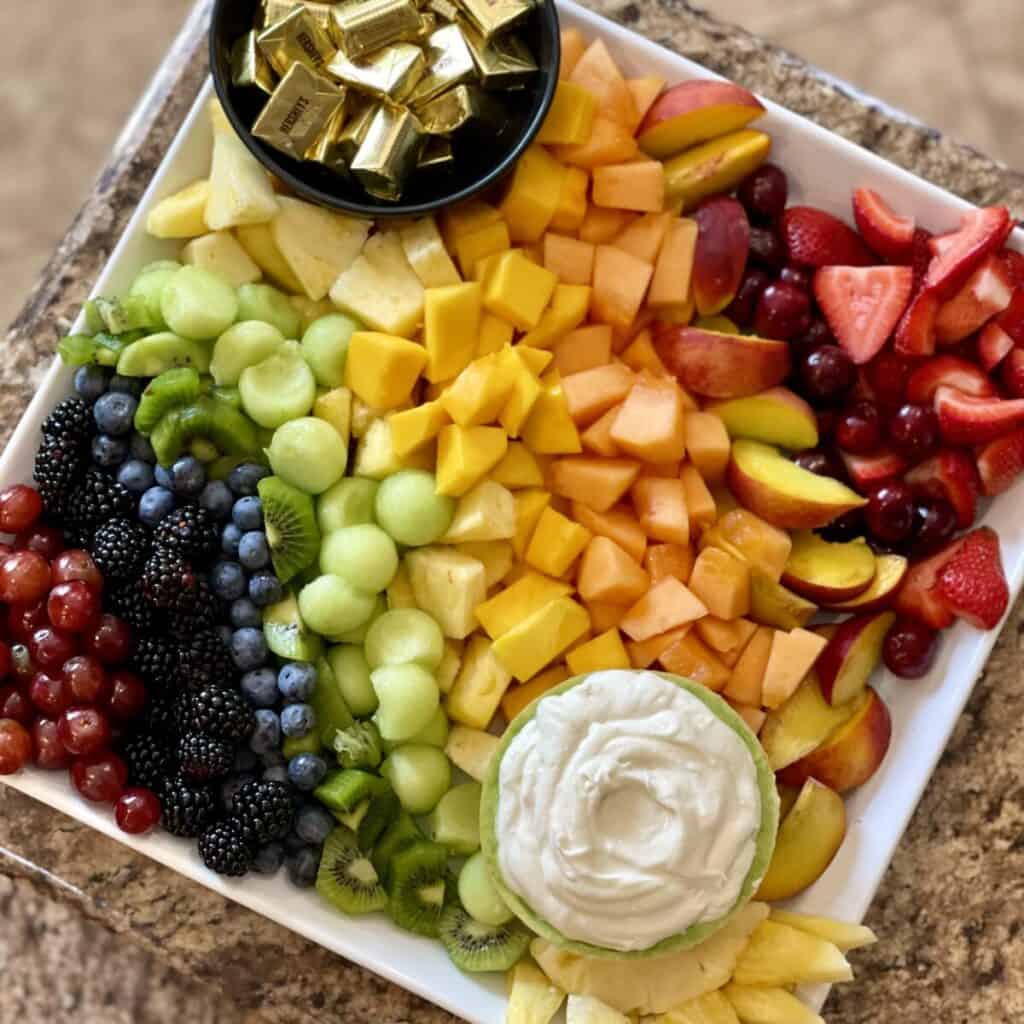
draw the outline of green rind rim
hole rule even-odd
[[[751,900],[769,866],[774,850],[779,822],[779,801],[774,776],[758,739],[736,712],[719,696],[699,683],[666,672],[654,672],[659,676],[686,690],[702,702],[743,741],[754,760],[762,806],[761,825],[757,836],[755,856],[736,902],[726,914],[715,920],[701,923],[643,950],[621,951],[567,938],[556,928],[537,914],[514,892],[504,884],[498,862],[498,842],[495,825],[499,799],[499,772],[504,753],[519,731],[532,719],[539,703],[550,696],[556,696],[582,683],[589,675],[575,676],[542,695],[524,709],[508,726],[492,759],[483,783],[480,817],[481,847],[498,888],[509,907],[530,930],[560,948],[589,957],[624,960],[648,958],[690,948],[703,942],[720,929],[744,906]]]

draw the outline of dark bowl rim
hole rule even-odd
[[[550,67],[539,69],[545,82],[539,106],[528,122],[518,141],[503,159],[481,178],[448,195],[414,204],[372,205],[342,198],[311,185],[276,160],[253,136],[236,111],[230,95],[230,86],[222,74],[218,51],[218,26],[225,7],[240,0],[214,0],[208,37],[208,51],[210,70],[217,96],[237,135],[264,168],[288,185],[298,196],[324,206],[365,218],[405,218],[429,214],[471,198],[491,187],[506,175],[534,140],[551,106],[559,78],[558,71],[561,55],[560,22],[555,0],[540,0],[536,4],[544,32],[550,35],[553,59]]]

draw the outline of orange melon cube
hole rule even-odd
[[[587,528],[592,534],[609,538],[625,551],[639,564],[643,559],[647,545],[647,538],[637,519],[625,505],[619,505],[605,512],[599,512],[577,501],[571,505],[571,515],[574,520]]]
[[[654,307],[676,307],[686,304],[691,292],[691,281],[698,230],[696,221],[684,218],[671,221],[666,230],[664,240],[658,253],[647,302]]]
[[[576,27],[562,29],[560,33],[560,40],[561,58],[559,70],[559,79],[564,80],[569,79],[578,62],[586,49],[587,44],[581,32]]]
[[[642,304],[653,272],[651,265],[612,245],[598,245],[596,249],[592,282],[591,313],[596,320],[621,328],[627,328],[633,323]]]
[[[719,548],[707,547],[697,556],[688,584],[691,589],[707,607],[711,615],[724,620],[732,620],[746,615],[750,608],[750,569],[748,564]]]
[[[673,577],[666,577],[650,588],[628,611],[619,627],[633,640],[643,640],[699,619],[708,613],[706,606],[682,583]]]
[[[649,329],[658,317],[653,311],[643,306],[632,322],[624,327],[618,326],[613,326],[612,347],[613,353],[618,354],[623,352],[640,333]],[[692,400],[686,395],[687,405]]]
[[[571,331],[555,344],[553,351],[553,364],[563,377],[595,368],[609,363],[611,358],[612,331],[608,325],[588,325]]]
[[[708,648],[693,630],[661,654],[659,662],[666,671],[689,678],[700,683],[715,692],[721,691],[729,681],[731,671],[712,650]]]
[[[723,691],[724,695],[737,702],[755,707],[761,707],[764,676],[769,659],[775,631],[771,627],[759,626],[746,644],[733,668],[728,682]]]
[[[727,701],[733,709],[740,717],[751,731],[757,736],[761,730],[767,717],[767,712],[760,708],[752,707],[736,703],[732,701]]]
[[[589,285],[592,277],[595,245],[565,236],[549,232],[543,237],[543,265],[557,275],[561,283]]]
[[[565,233],[576,233],[585,219],[588,207],[589,173],[584,169],[570,166],[566,168],[557,204],[549,226],[554,231]]]
[[[695,554],[690,546],[670,543],[648,545],[644,558],[644,566],[654,584],[671,575],[685,584],[688,580],[694,564]]]
[[[631,606],[647,592],[650,586],[650,577],[630,555],[611,539],[603,536],[593,536],[581,558],[577,580],[577,589],[585,601]]]
[[[638,378],[623,403],[611,432],[611,438],[621,450],[648,463],[660,464],[680,461],[686,451],[685,412],[681,391],[674,381],[664,378]]]
[[[759,627],[745,618],[728,621],[709,615],[697,623],[696,628],[702,640],[717,653],[723,662],[731,668],[736,664],[744,649]]]
[[[679,478],[681,464],[677,461],[666,463],[647,463],[643,465],[637,479],[675,479]]]
[[[637,214],[626,211],[607,209],[590,205],[582,222],[578,228],[578,235],[581,240],[597,244],[609,243],[618,236],[631,222],[637,218]]]
[[[648,478],[636,481],[631,491],[631,497],[639,522],[650,539],[685,545],[689,543],[689,519],[682,482],[677,479]]]
[[[570,673],[566,666],[561,664],[545,669],[527,682],[509,687],[502,696],[500,706],[505,719],[510,722],[527,706],[545,693],[569,678]]]
[[[628,344],[621,354],[622,361],[637,372],[646,371],[655,375],[670,376],[668,369],[663,364],[654,347],[650,330],[645,328],[638,333]]]
[[[619,450],[611,437],[611,430],[622,404],[611,408],[579,435],[583,449],[608,457],[613,457],[619,454]]]
[[[723,483],[718,485],[710,487],[712,497],[715,503],[716,511],[716,523],[720,521],[731,512],[741,508],[736,498],[725,484]]]
[[[612,244],[646,262],[654,265],[670,224],[673,222],[672,214],[663,212],[657,213],[647,213],[635,220],[625,228],[621,234],[614,239]]]
[[[723,482],[731,451],[729,436],[722,420],[713,414],[697,411],[689,411],[685,417],[686,447],[690,460],[708,485],[717,485]]]
[[[600,112],[594,119],[589,138],[584,143],[553,146],[554,155],[561,163],[590,170],[605,165],[622,163],[636,156],[639,152],[637,144],[628,128]]]
[[[585,456],[571,456],[554,460],[549,467],[549,487],[553,493],[588,506],[598,511],[607,511],[623,497],[635,480],[640,468],[634,460],[599,458]]]
[[[627,650],[633,667],[639,669],[647,668],[658,660],[661,654],[686,635],[688,631],[692,628],[692,624],[686,624],[642,641],[631,641],[626,644]]]
[[[569,375],[562,380],[562,387],[569,414],[577,426],[590,424],[614,405],[622,402],[633,386],[635,378],[634,372],[622,364],[610,363],[587,371]]]
[[[598,206],[632,210],[640,212],[658,212],[662,210],[665,190],[663,167],[660,162],[652,160],[638,160],[630,162],[596,167],[593,172],[592,201]]]
[[[587,48],[576,63],[567,80],[584,88],[594,96],[603,115],[624,126],[631,132],[636,122],[636,107],[630,90],[618,66],[612,57],[603,40],[597,38]]]
[[[665,80],[659,77],[653,76],[626,80],[636,109],[636,126],[641,123],[648,110],[665,86]]]
[[[614,627],[616,628],[628,609],[628,605],[621,605],[604,602],[583,602],[590,616],[592,628],[595,632],[602,633]]]
[[[679,475],[684,487],[685,499],[691,525],[698,532],[715,522],[717,513],[715,501],[703,478],[694,465],[688,463],[682,466]]]

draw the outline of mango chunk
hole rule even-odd
[[[495,221],[455,236],[452,247],[464,278],[470,276],[481,259],[511,249],[511,241],[508,226],[498,215],[499,219]]]
[[[499,209],[508,225],[510,238],[514,242],[536,242],[542,237],[554,214],[561,191],[566,169],[540,145],[534,144],[525,151],[516,164],[509,189]]]
[[[538,379],[522,355],[523,349],[517,348],[506,348],[502,354],[502,361],[511,380],[511,387],[507,401],[499,416],[499,422],[510,438],[518,437],[524,424],[541,393],[542,387]]]
[[[629,657],[617,628],[611,628],[591,640],[571,650],[566,656],[566,662],[573,675],[579,675],[594,671],[613,669],[629,669],[631,665]]]
[[[508,722],[512,721],[522,710],[540,696],[569,678],[570,674],[567,666],[559,664],[544,670],[533,678],[519,685],[511,686],[505,693],[500,703],[501,710]],[[523,1018],[522,1024],[532,1024],[532,1018]]]
[[[512,539],[513,549],[517,559],[523,559],[526,551],[542,512],[547,508],[551,500],[550,492],[537,488],[531,488],[519,492],[514,495],[516,506],[516,530]]]
[[[465,282],[448,286],[427,288],[424,292],[424,342],[428,357],[425,377],[432,382],[449,380],[457,376],[474,357],[477,349],[483,290],[478,282]]]
[[[486,729],[511,681],[511,676],[494,653],[491,642],[481,635],[474,635],[469,640],[464,651],[461,666],[445,703],[447,714],[452,720],[473,728]]]
[[[391,428],[392,446],[397,455],[403,457],[425,445],[436,438],[441,429],[450,422],[448,415],[439,401],[430,401],[400,412],[393,413],[387,418]]]
[[[488,311],[505,319],[521,330],[527,331],[537,326],[553,294],[558,281],[556,276],[545,268],[534,263],[517,250],[510,250],[501,255],[485,284],[483,303]]]
[[[528,570],[526,575],[475,608],[476,619],[492,639],[497,639],[518,625],[548,603],[560,597],[571,595],[573,589],[568,583]]]
[[[575,454],[582,451],[578,431],[569,412],[563,389],[561,377],[555,370],[542,378],[543,390],[523,427],[521,435],[523,440],[532,451],[539,454]]]
[[[558,657],[590,629],[590,620],[585,608],[569,597],[561,597],[545,605],[494,642],[492,650],[496,658],[512,676],[522,681],[530,679]]]
[[[523,443],[516,441],[511,441],[505,455],[491,472],[491,479],[511,490],[544,486],[544,476],[537,459]]]
[[[589,138],[597,108],[597,100],[593,94],[575,82],[559,81],[551,106],[538,134],[537,141],[544,144],[577,144],[585,142]]]
[[[503,353],[493,353],[472,361],[445,390],[440,399],[447,412],[455,423],[465,427],[482,425],[496,420],[507,402],[513,385]]]
[[[591,288],[586,285],[559,283],[555,288],[549,307],[544,311],[537,326],[522,336],[519,345],[537,349],[546,349],[580,325],[586,317],[591,299]]]
[[[541,514],[526,552],[525,561],[540,572],[556,577],[562,576],[586,547],[592,536],[591,532],[548,506]]]
[[[345,385],[368,405],[380,409],[391,409],[409,400],[414,386],[427,361],[427,354],[422,346],[397,336],[375,331],[357,331],[352,334],[345,366]]]
[[[576,233],[584,221],[588,207],[587,195],[589,187],[589,172],[582,168],[569,166],[566,171],[557,205],[549,226],[551,230],[566,233]]]
[[[478,357],[500,351],[507,345],[511,344],[514,336],[514,327],[508,322],[488,312],[483,312],[480,318],[477,345],[475,356]]]
[[[438,436],[436,474],[436,490],[438,494],[458,497],[466,493],[494,467],[504,456],[508,443],[506,434],[499,428],[482,426],[468,427],[453,424],[442,428]]]

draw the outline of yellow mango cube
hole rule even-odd
[[[473,360],[445,390],[440,399],[452,420],[462,426],[476,426],[496,421],[509,397],[513,385],[503,353],[494,353]]]
[[[520,344],[516,348],[520,356],[535,376],[540,377],[554,358],[554,354],[546,350]]]
[[[339,387],[326,392],[316,398],[312,415],[331,424],[347,444],[350,437],[351,429],[353,394],[347,387]]]
[[[526,551],[525,562],[540,572],[556,577],[562,576],[586,547],[592,536],[591,532],[550,507],[546,507],[541,514]]]
[[[511,344],[514,336],[514,328],[511,323],[484,311],[479,320],[478,338],[475,356],[478,357],[500,351],[507,345]]]
[[[516,164],[510,187],[499,209],[508,225],[511,240],[517,242],[537,242],[547,229],[557,207],[566,168],[539,144],[533,144],[525,151]]]
[[[427,361],[427,354],[423,346],[397,336],[373,331],[357,331],[351,335],[345,368],[345,385],[369,406],[384,410],[393,408],[409,400],[414,386]]]
[[[456,237],[473,232],[501,220],[500,211],[495,207],[479,199],[472,199],[444,209],[441,214],[441,231],[450,248]]]
[[[597,109],[597,99],[593,94],[576,83],[564,80],[558,82],[552,104],[537,136],[537,142],[544,144],[582,144],[589,140],[594,119]]]
[[[532,536],[541,515],[551,502],[551,493],[541,489],[527,489],[514,494],[516,510],[516,529],[512,539],[513,549],[517,559],[523,559]]]
[[[477,347],[482,298],[482,288],[478,282],[466,282],[442,287],[424,289],[424,341],[428,356],[428,361],[425,376],[430,381],[444,381],[456,377],[474,357]]]
[[[628,669],[632,667],[630,659],[617,628],[613,627],[600,635],[575,648],[566,655],[566,662],[573,675],[580,675],[591,672],[612,669]]]
[[[507,224],[501,219],[481,227],[455,236],[451,244],[463,276],[469,277],[479,261],[490,255],[511,249],[511,240]]]
[[[477,729],[486,729],[511,681],[511,675],[494,654],[491,642],[481,635],[474,635],[469,640],[464,651],[460,668],[445,703],[447,714],[452,720]]]
[[[542,388],[539,380],[522,357],[520,348],[506,348],[502,353],[500,358],[511,380],[511,387],[508,398],[499,416],[499,422],[510,438],[518,437],[523,425],[540,395]]]
[[[491,479],[511,490],[543,486],[544,475],[534,455],[521,442],[511,441],[508,446],[506,454],[490,473]]]
[[[583,223],[588,209],[589,171],[578,167],[568,167],[562,186],[557,206],[549,226],[551,230],[567,234],[575,234]]]
[[[484,309],[507,320],[521,330],[526,331],[536,327],[554,292],[559,279],[550,271],[534,263],[519,251],[511,250],[502,254],[489,276],[484,287]]]
[[[495,641],[492,647],[493,654],[509,673],[521,681],[530,679],[558,657],[590,629],[590,619],[586,609],[569,597],[562,597],[548,603]]]
[[[451,421],[441,402],[435,400],[421,404],[412,408],[391,414],[388,418],[391,431],[392,447],[398,456],[403,457],[416,450],[436,438],[442,428]]]
[[[485,287],[490,276],[504,252],[509,250],[505,250],[496,252],[484,257],[477,261],[470,276],[473,280],[478,282]]]
[[[503,457],[507,449],[508,441],[505,432],[499,428],[478,426],[468,428],[453,424],[442,428],[438,436],[436,471],[436,490],[438,494],[459,497],[468,491],[492,469]]]
[[[564,664],[557,664],[546,669],[531,679],[506,691],[500,706],[506,719],[509,723],[525,708],[536,699],[568,679],[571,674]],[[510,998],[508,1022],[510,1023],[515,1019],[511,1016],[513,1003]],[[527,1024],[533,1018],[527,1017],[518,1018],[522,1024]],[[548,991],[558,992],[560,999],[562,993],[548,983]]]
[[[542,379],[543,389],[522,429],[521,438],[533,452],[540,454],[575,454],[583,451],[577,429],[569,413],[563,390],[560,376],[557,371],[552,371]]]
[[[475,614],[477,619],[491,638],[496,639],[508,632],[552,600],[572,594],[573,589],[568,583],[528,570],[524,576],[491,598],[476,607]]]
[[[520,339],[520,344],[533,348],[544,349],[550,348],[558,341],[581,324],[586,319],[591,300],[591,288],[588,286],[559,283],[556,287],[549,306],[542,315],[539,324]]]

